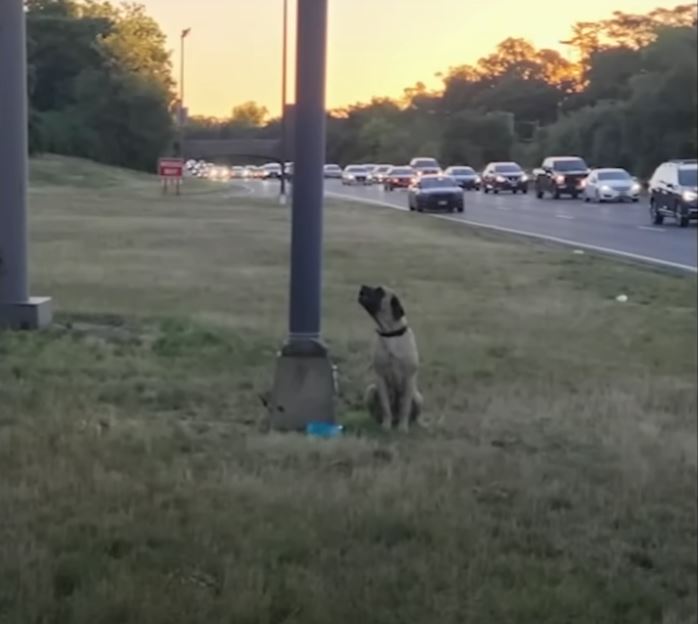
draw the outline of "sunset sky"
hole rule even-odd
[[[369,100],[374,96],[399,96],[403,89],[421,80],[431,88],[441,85],[435,73],[447,71],[449,67],[471,62],[492,50],[497,43],[508,36],[526,37],[538,46],[566,49],[558,43],[568,35],[571,23],[607,18],[615,9],[627,12],[646,12],[658,6],[674,7],[680,0],[584,0],[580,2],[554,2],[550,0],[330,0],[330,24],[328,83],[328,108]],[[226,116],[234,105],[251,99],[262,103],[275,115],[280,109],[280,88],[282,0],[141,0],[167,33],[177,77],[179,73],[179,32],[188,26],[193,30],[187,40],[185,98],[191,114]],[[295,22],[295,0],[291,0],[291,23]],[[293,99],[293,82],[289,87],[289,98]]]

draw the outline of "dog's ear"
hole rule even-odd
[[[393,295],[390,302],[391,306],[392,314],[395,321],[398,321],[405,316],[405,311],[401,303],[399,298],[395,295]]]

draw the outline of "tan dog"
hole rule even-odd
[[[362,286],[358,298],[359,303],[375,321],[378,333],[374,354],[373,367],[377,377],[376,382],[367,388],[365,400],[370,413],[382,426],[385,430],[390,430],[392,426],[398,425],[401,431],[408,431],[411,423],[419,420],[423,405],[423,398],[417,387],[417,377],[419,366],[419,357],[415,337],[408,325],[404,309],[397,295],[387,288]]]

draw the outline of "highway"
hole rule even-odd
[[[514,195],[507,193],[488,195],[474,191],[465,191],[465,214],[437,215],[449,220],[533,237],[683,270],[695,272],[698,264],[698,237],[695,222],[685,229],[679,228],[670,218],[661,226],[655,226],[650,223],[647,200],[643,199],[637,204],[594,204],[572,199],[537,199],[534,194]],[[385,192],[380,186],[344,186],[338,181],[326,181],[326,193],[330,197],[351,199],[388,206],[408,211],[406,191]],[[421,213],[414,218],[430,218]]]

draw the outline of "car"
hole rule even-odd
[[[232,178],[239,179],[243,178],[245,174],[245,168],[241,166],[234,166],[230,168],[230,174]]]
[[[215,166],[211,168],[208,176],[210,180],[217,181],[229,181],[231,176],[229,168],[226,166]]]
[[[408,188],[415,177],[415,172],[411,167],[405,166],[400,167],[394,167],[389,170],[383,182],[384,190],[389,191],[393,191],[397,188]]]
[[[519,164],[512,162],[492,162],[487,165],[483,171],[482,176],[482,189],[485,194],[491,191],[496,194],[502,191],[510,191],[514,194],[521,192],[525,194],[528,193],[529,178]]]
[[[480,190],[481,178],[479,174],[471,167],[467,166],[451,166],[445,170],[444,174],[455,179],[461,188],[465,190]]]
[[[698,219],[698,162],[693,159],[667,161],[661,164],[654,173],[649,183],[650,207],[650,214],[652,221],[655,225],[661,225],[666,217],[674,218],[680,227],[687,227],[691,220]]]
[[[268,163],[262,166],[262,179],[280,179],[282,174],[282,166],[278,163]]]
[[[342,179],[342,169],[339,165],[335,164],[326,164],[324,167],[324,177],[327,179]]]
[[[347,185],[362,184],[364,185],[368,183],[369,169],[364,165],[349,165],[344,170],[342,177],[342,184]]]
[[[392,169],[392,165],[382,164],[384,165],[378,165],[370,172],[369,177],[369,182],[372,184],[383,184],[384,180],[389,171]]]
[[[409,188],[408,196],[409,210],[418,212],[433,211],[464,212],[464,199],[463,190],[452,176],[438,175],[423,175],[417,177]]]
[[[592,170],[584,182],[582,196],[586,202],[594,201],[600,203],[607,201],[631,201],[637,203],[642,189],[641,184],[624,169],[620,168],[600,168]]]
[[[433,158],[423,157],[416,157],[411,160],[410,166],[415,172],[417,176],[428,175],[438,175],[442,173],[441,167],[437,160]]]
[[[583,158],[572,156],[552,156],[544,159],[541,168],[534,170],[536,195],[541,200],[547,193],[557,200],[563,195],[568,195],[576,199],[582,193],[584,180],[589,176],[589,168]]]

